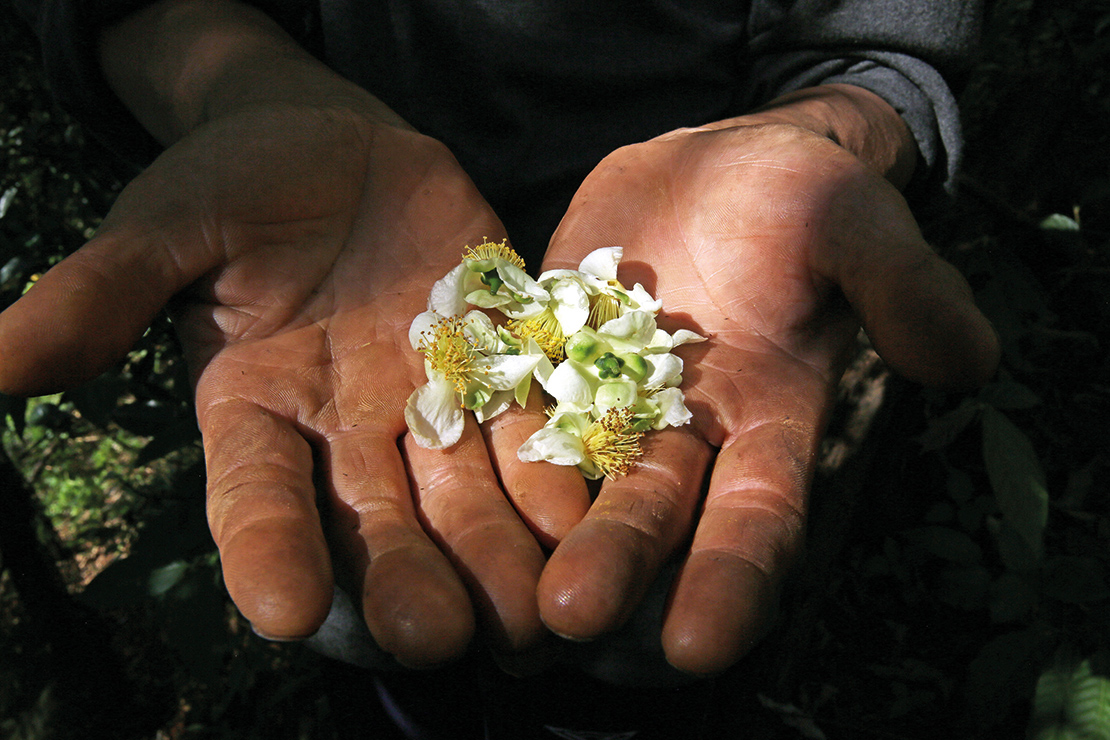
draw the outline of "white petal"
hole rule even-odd
[[[556,280],[565,279],[573,279],[581,281],[583,276],[578,270],[560,269],[555,269],[542,272],[537,280],[541,286],[550,289],[551,284]]]
[[[673,348],[674,344],[672,336],[662,329],[656,329],[652,338],[644,348],[644,354],[668,352]]]
[[[464,318],[463,332],[471,344],[483,352],[487,353],[496,352],[502,343],[499,334],[492,321],[484,312],[471,310]]]
[[[655,314],[659,311],[662,305],[662,301],[653,298],[641,284],[637,283],[628,293],[632,301],[632,304],[635,309],[649,312]]]
[[[650,313],[636,310],[628,312],[618,318],[608,321],[599,328],[598,333],[611,342],[614,347],[626,351],[638,351],[648,345],[655,336],[656,324],[654,317]]]
[[[672,340],[673,346],[677,346],[688,343],[695,343],[707,341],[707,338],[689,330],[683,329],[678,329],[672,336]]]
[[[648,355],[644,358],[648,366],[648,373],[641,381],[641,385],[646,388],[673,386],[681,382],[681,377],[684,365],[682,358],[670,353]]]
[[[545,390],[561,404],[579,411],[587,411],[594,403],[594,393],[592,380],[577,363],[567,360],[556,366],[544,384]]]
[[[508,390],[512,389],[532,374],[540,360],[538,355],[496,355],[480,359],[474,363],[474,370],[469,376],[475,380],[483,383],[496,390]]]
[[[421,335],[426,332],[430,337],[432,328],[442,317],[434,311],[429,310],[417,315],[410,326],[409,333],[409,340],[413,349],[419,351],[419,346],[421,342]]]
[[[539,360],[536,367],[533,372],[534,378],[544,385],[554,370],[554,365],[539,346],[533,337],[529,337],[524,347],[524,354],[531,356],[537,356]]]
[[[489,401],[474,412],[478,422],[481,423],[493,418],[502,413],[510,407],[514,398],[513,392],[511,391],[500,391],[493,393]]]
[[[466,309],[465,295],[468,292],[465,287],[465,278],[468,273],[464,264],[459,264],[433,285],[429,295],[428,304],[428,309],[444,316],[460,315],[464,313]]]
[[[576,332],[584,326],[589,316],[589,298],[583,285],[580,280],[560,280],[554,282],[550,289],[552,301],[551,308],[562,329],[564,336],[569,336]]]
[[[483,286],[470,292],[465,295],[465,299],[466,303],[484,308],[502,308],[513,303],[513,298],[506,292],[491,293],[488,288]]]
[[[518,448],[518,457],[521,461],[530,462],[545,460],[560,465],[579,465],[585,458],[585,451],[581,438],[559,428],[545,426],[536,432]]]
[[[585,257],[581,262],[578,269],[581,272],[596,276],[605,280],[611,280],[616,279],[618,265],[623,255],[623,248],[619,246],[596,249]]]
[[[498,266],[498,275],[504,282],[505,286],[512,290],[517,296],[527,296],[535,301],[546,302],[549,298],[548,292],[542,287],[524,270],[508,263],[504,263]]]
[[[530,391],[532,378],[528,377],[514,387],[513,395],[519,406],[524,407],[527,405],[528,396]]]
[[[656,393],[652,399],[658,405],[659,413],[652,427],[657,430],[670,426],[681,426],[686,424],[692,419],[692,415],[684,403],[684,395],[679,388],[666,388]]]
[[[456,443],[460,437],[464,426],[464,415],[459,405],[454,386],[441,377],[433,379],[413,392],[408,399],[404,414],[409,429],[418,445],[422,447],[434,449],[444,449]]]

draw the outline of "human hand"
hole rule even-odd
[[[884,360],[907,378],[931,384],[968,385],[986,380],[997,362],[997,341],[959,273],[929,250],[899,192],[866,162],[825,137],[796,125],[753,117],[724,126],[679,131],[614,152],[584,181],[549,247],[544,268],[572,268],[592,249],[618,244],[625,248],[619,276],[626,286],[640,281],[663,305],[658,324],[668,331],[689,327],[709,340],[675,350],[686,359],[683,388],[694,418],[691,425],[648,434],[643,457],[626,477],[605,482],[584,520],[563,537],[541,576],[538,592],[540,614],[553,632],[577,639],[594,638],[620,625],[635,608],[664,561],[689,548],[673,586],[662,632],[663,649],[673,666],[699,675],[724,670],[746,652],[766,627],[780,583],[801,546],[807,495],[820,436],[833,403],[835,388],[861,322]],[[517,504],[527,518],[579,502],[582,491],[552,489]]]
[[[380,645],[408,665],[435,664],[460,655],[475,629],[475,607],[496,646],[509,651],[528,646],[544,635],[533,593],[544,560],[540,548],[505,500],[476,424],[471,419],[458,445],[446,452],[423,450],[407,438],[403,410],[410,392],[423,381],[423,358],[408,345],[409,322],[424,309],[431,285],[459,261],[463,245],[501,236],[504,229],[449,153],[440,144],[362,110],[360,93],[345,91],[328,105],[266,104],[254,100],[194,128],[124,190],[93,240],[50,272],[0,318],[0,386],[7,393],[45,393],[97,375],[125,352],[167,301],[192,372],[208,473],[208,513],[229,591],[244,615],[264,637],[291,639],[312,635],[329,612],[334,580],[361,598],[362,614]]]

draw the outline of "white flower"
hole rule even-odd
[[[424,353],[428,383],[415,390],[406,403],[405,418],[418,444],[435,450],[449,447],[459,440],[463,426],[463,408],[474,411],[479,421],[489,419],[508,408],[514,398],[526,397],[528,385],[537,369],[546,359],[534,344],[535,351],[522,352],[507,341],[516,339],[495,329],[489,317],[476,310],[462,317],[437,315],[433,310],[419,314],[410,328],[410,341],[415,349]]]
[[[426,311],[415,318],[410,328],[410,344],[424,355],[428,382],[410,395],[404,414],[416,442],[424,447],[446,448],[460,439],[466,410],[473,411],[479,423],[494,417],[516,402],[524,406],[534,377],[557,402],[548,423],[525,442],[517,453],[522,461],[546,460],[561,465],[575,465],[588,478],[623,476],[642,453],[639,440],[644,431],[688,424],[692,417],[679,388],[684,361],[671,350],[683,344],[705,339],[690,330],[678,330],[672,335],[657,327],[655,316],[662,306],[639,284],[628,290],[616,277],[623,250],[617,246],[593,251],[573,270],[547,271],[535,281],[524,271],[524,262],[506,243],[484,242],[466,250],[460,264],[432,286]],[[485,312],[469,310],[472,306],[502,313],[509,322],[497,326]]]
[[[461,315],[471,306],[498,310],[510,318],[523,319],[532,317],[543,311],[550,297],[542,287],[524,271],[524,262],[504,240],[499,243],[484,241],[476,247],[467,247],[460,263],[434,284],[429,296],[428,309],[445,316]]]
[[[589,296],[581,280],[567,274],[554,276],[539,282],[540,287],[547,291],[549,297],[541,311],[530,318],[510,321],[510,329],[521,337],[534,339],[544,351],[552,362],[557,363],[564,359],[564,343],[566,338],[584,326],[589,316],[590,308]]]
[[[643,433],[633,429],[632,410],[628,407],[610,409],[601,419],[591,420],[588,415],[574,411],[562,412],[557,407],[550,421],[527,440],[518,450],[518,458],[526,462],[545,460],[560,465],[575,465],[585,477],[595,480],[602,477],[615,478],[626,474],[643,452],[639,440]]]
[[[589,312],[585,323],[594,329],[629,310],[637,310],[655,314],[661,307],[661,301],[656,300],[638,283],[628,290],[617,278],[617,267],[623,255],[623,247],[614,246],[595,250],[581,261],[577,270],[551,270],[540,275],[539,281],[542,286],[557,279],[579,281],[589,296]],[[568,336],[576,330],[571,329],[566,332]]]
[[[547,291],[538,284],[525,270],[524,261],[507,244],[507,239],[499,243],[485,241],[476,247],[466,249],[462,263],[465,269],[461,276],[459,290],[469,304],[489,309],[494,307],[512,319],[526,319],[535,316],[543,311],[550,297]]]

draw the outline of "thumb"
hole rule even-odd
[[[43,275],[26,294],[0,315],[0,392],[15,395],[38,395],[60,391],[101,374],[128,351],[168,300],[188,283],[165,246],[150,238],[127,238],[117,229],[107,230]]]
[[[839,229],[839,238],[825,240],[829,247],[817,270],[838,284],[857,315],[877,352],[891,368],[909,380],[933,386],[972,387],[987,382],[997,369],[1000,357],[1000,342],[988,319],[976,308],[971,287],[955,267],[939,257],[925,241],[901,195],[882,181],[875,186],[887,192],[870,193],[867,210],[855,209],[851,227]],[[833,219],[843,225],[845,220]]]

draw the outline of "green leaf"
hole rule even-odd
[[[1044,230],[1053,231],[1079,231],[1080,227],[1077,221],[1071,217],[1058,213],[1047,216],[1040,222],[1039,227]]]
[[[151,596],[160,597],[166,594],[180,582],[188,570],[189,564],[183,560],[177,560],[166,565],[155,569],[151,572],[148,581],[148,592]]]
[[[1004,520],[1017,532],[1039,559],[1043,551],[1043,535],[1048,513],[1048,496],[1044,473],[1036,453],[1027,436],[1002,413],[991,407],[984,407],[982,415],[983,453],[989,479]]]
[[[11,186],[0,195],[0,219],[2,219],[7,213],[18,191],[18,187]]]
[[[1021,574],[1030,574],[1039,572],[1041,565],[1040,557],[1014,528],[1004,521],[993,515],[985,519],[986,527],[994,539],[999,555],[1003,563],[1009,571]]]
[[[1110,678],[1093,674],[1089,660],[1084,660],[1077,665],[1073,663],[1059,663],[1043,673],[1038,680],[1034,697],[1029,736],[1033,740],[1110,740]]]
[[[917,440],[925,451],[939,450],[949,445],[974,421],[980,410],[981,404],[971,399],[965,399],[963,403],[955,409],[929,420],[927,427]]]

